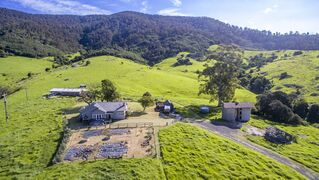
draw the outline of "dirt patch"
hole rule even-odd
[[[257,136],[264,136],[265,134],[265,130],[252,126],[248,125],[246,127],[246,133],[250,135]]]
[[[64,156],[64,161],[84,160],[88,160],[104,158],[139,158],[149,156],[155,156],[156,153],[154,135],[154,130],[151,126],[147,128],[131,128],[109,129],[82,130],[77,131],[72,134],[69,141],[67,145],[67,149]]]

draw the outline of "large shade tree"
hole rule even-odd
[[[199,74],[200,87],[199,94],[207,94],[211,96],[210,101],[218,100],[218,107],[223,103],[221,102],[229,101],[233,99],[238,82],[237,78],[239,74],[239,68],[242,63],[242,51],[239,51],[237,47],[231,46],[221,46],[216,50],[210,53],[209,58],[217,60],[217,62],[212,62],[212,66],[207,64],[204,70],[201,72]]]
[[[93,84],[88,87],[87,91],[82,91],[80,94],[80,101],[82,101],[88,104],[90,104],[97,101],[97,100],[101,99],[101,86],[98,84]]]
[[[138,101],[142,106],[143,107],[143,111],[145,111],[146,107],[150,107],[150,106],[154,105],[154,101],[151,94],[149,92],[145,92],[143,95]]]
[[[106,79],[104,80],[102,80],[101,85],[101,100],[104,101],[111,102],[119,98],[120,96],[115,85],[110,80]]]

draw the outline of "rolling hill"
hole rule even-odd
[[[191,69],[187,72],[182,72],[178,69],[174,70],[171,66],[162,64],[159,68],[138,64],[128,60],[110,56],[101,56],[99,57],[90,58],[91,63],[89,66],[75,67],[66,66],[47,72],[45,70],[51,62],[46,59],[32,59],[20,57],[16,57],[0,58],[0,64],[1,72],[5,72],[8,75],[0,78],[8,78],[3,84],[9,86],[16,86],[16,80],[27,76],[26,72],[33,70],[35,75],[19,83],[23,89],[27,89],[28,98],[27,100],[25,90],[18,91],[8,97],[9,122],[6,124],[4,115],[0,113],[0,126],[4,128],[0,132],[1,151],[0,154],[0,177],[23,177],[30,178],[42,172],[49,165],[59,143],[63,129],[63,122],[61,114],[74,106],[77,103],[75,98],[42,99],[42,95],[47,93],[52,87],[77,87],[82,83],[89,84],[99,83],[103,79],[112,79],[123,97],[136,99],[142,95],[145,91],[150,91],[155,97],[167,98],[183,104],[209,104],[207,96],[198,96],[198,86],[197,75]],[[237,99],[245,101],[255,101],[255,94],[243,89],[238,89],[236,93]],[[152,161],[153,166],[157,166],[158,162],[150,160],[144,160],[146,162]],[[31,68],[24,69],[33,63],[38,65]],[[9,69],[4,67],[12,66],[14,63],[14,68]],[[4,109],[1,102],[0,109]],[[200,68],[199,63],[196,69]],[[136,167],[137,172],[140,167]],[[169,62],[174,59],[168,59]]]
[[[285,50],[281,51],[245,51],[246,58],[260,54],[262,54],[267,57],[272,55],[270,54],[274,54],[279,57],[273,61],[275,62],[268,63],[260,68],[260,71],[254,71],[253,75],[258,75],[264,76],[273,81],[274,86],[271,91],[281,90],[287,93],[296,92],[298,89],[304,97],[310,102],[315,103],[319,102],[319,89],[318,85],[319,81],[319,51],[300,51],[303,53],[300,55],[292,55],[297,51],[289,50]],[[281,73],[286,73],[289,75],[285,78],[280,78]]]
[[[60,55],[69,52],[77,52],[81,50],[94,51],[105,49],[109,49],[133,52],[145,59],[151,64],[155,64],[166,58],[174,56],[182,51],[195,52],[204,52],[211,44],[235,44],[243,47],[255,49],[266,49],[270,50],[279,49],[287,49],[310,50],[319,49],[319,35],[314,35],[294,33],[286,34],[274,33],[267,31],[261,31],[247,28],[243,28],[224,23],[215,19],[204,17],[179,17],[151,15],[134,12],[123,12],[110,15],[73,16],[67,15],[47,15],[29,14],[3,8],[0,8],[0,49],[12,54],[34,57],[39,57],[56,55]]]

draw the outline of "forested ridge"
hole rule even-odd
[[[123,50],[135,53],[138,57],[142,57],[151,64],[156,63],[165,58],[175,55],[179,52],[183,51],[196,52],[204,52],[211,44],[235,44],[245,48],[264,49],[271,50],[276,49],[289,49],[310,50],[319,49],[319,35],[301,34],[296,32],[292,32],[287,34],[274,33],[233,26],[211,18],[203,17],[182,17],[151,15],[134,12],[123,12],[110,15],[94,15],[84,16],[62,15],[51,15],[29,14],[4,8],[0,8],[0,50],[13,54],[33,57],[54,56],[84,50],[91,53],[105,49],[108,52],[113,49],[117,52]]]

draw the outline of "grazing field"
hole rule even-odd
[[[73,107],[76,103],[76,98],[56,98],[48,100],[42,98],[42,95],[47,93],[52,87],[77,87],[83,83],[88,85],[98,83],[103,79],[110,79],[115,83],[119,91],[123,97],[131,97],[136,98],[141,96],[145,91],[149,91],[154,96],[171,99],[186,104],[209,104],[208,96],[197,96],[198,90],[198,83],[195,75],[189,75],[194,72],[183,73],[175,72],[167,72],[165,67],[161,70],[143,65],[137,64],[131,61],[110,56],[102,56],[100,57],[90,58],[91,63],[89,66],[73,68],[69,67],[63,67],[51,70],[50,72],[45,72],[45,68],[50,67],[51,62],[45,60],[16,57],[9,57],[4,59],[0,59],[1,67],[1,73],[12,74],[13,78],[3,82],[3,85],[10,86],[17,86],[27,87],[28,91],[28,101],[24,89],[16,92],[8,97],[9,122],[6,124],[4,114],[0,112],[0,143],[1,147],[0,156],[0,178],[8,177],[17,178],[31,178],[40,173],[49,166],[52,159],[59,144],[63,129],[63,122],[62,113]],[[236,95],[237,99],[255,99],[254,95],[248,91],[243,89],[239,89]],[[41,73],[21,82],[21,84],[16,84],[16,80],[26,76],[30,69],[33,73]],[[10,68],[3,68],[7,64],[12,64]],[[0,109],[3,109],[3,103],[0,103]]]
[[[303,53],[301,55],[293,56],[294,51],[290,50],[288,51],[246,51],[245,54],[247,57],[262,53],[266,56],[270,56],[270,54],[274,53],[279,57],[273,62],[269,63],[261,68],[260,67],[260,72],[265,72],[267,78],[273,80],[274,85],[275,85],[272,89],[273,91],[277,90],[281,90],[288,93],[294,92],[299,88],[302,93],[305,97],[307,101],[315,103],[315,102],[319,102],[319,51],[302,51]],[[281,73],[285,73],[283,72],[287,72],[289,76],[287,78],[281,79],[279,78]],[[287,57],[284,57],[284,54],[287,54]]]
[[[161,150],[163,157],[163,166],[167,178],[172,179],[232,179],[236,178],[243,179],[305,179],[305,178],[293,170],[268,158],[261,154],[252,151],[242,146],[214,134],[208,132],[192,125],[182,124],[180,123],[161,130],[159,136],[160,138]]]
[[[59,164],[48,168],[36,177],[34,178],[39,180],[46,179],[67,179],[65,180],[74,179],[129,179],[146,179],[159,180],[164,179],[165,176],[162,169],[160,160],[156,159],[146,158],[140,159],[136,158],[134,159],[104,160],[78,162]]]
[[[291,144],[285,145],[279,145],[266,141],[263,137],[257,136],[248,136],[248,139],[255,143],[259,144],[287,157],[288,157],[312,169],[317,172],[319,172],[319,161],[318,157],[319,153],[319,129],[312,126],[297,126],[285,125],[261,119],[257,117],[255,117],[247,123],[247,124],[260,128],[265,129],[267,126],[272,125],[281,129],[295,136],[297,140]]]
[[[16,87],[17,82],[19,84],[23,83],[23,78],[28,78],[28,73],[32,73],[36,75],[39,73],[43,73],[45,72],[45,68],[51,68],[52,62],[49,62],[50,58],[37,59],[33,58],[22,57],[14,56],[10,56],[5,58],[0,58],[0,86],[4,85],[12,87]]]

